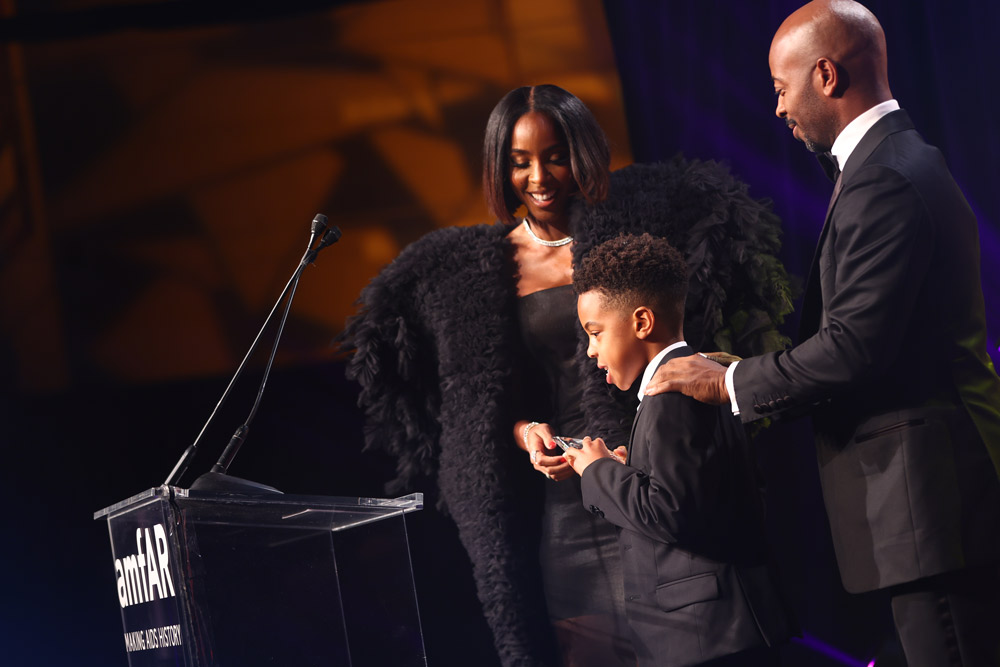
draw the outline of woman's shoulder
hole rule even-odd
[[[416,259],[429,257],[439,261],[444,258],[460,258],[481,249],[496,246],[510,230],[510,226],[497,222],[490,224],[478,224],[470,226],[453,226],[434,230],[408,245],[399,255],[399,259],[410,258]]]
[[[411,298],[414,292],[449,290],[458,281],[483,281],[482,274],[491,271],[501,271],[505,260],[505,247],[503,241],[510,228],[509,224],[496,223],[457,227],[449,227],[433,230],[405,247],[392,262],[385,266],[363,291],[361,300],[366,303],[379,298],[378,294],[387,291],[396,299]],[[411,297],[401,297],[408,293]]]
[[[574,211],[574,234],[585,247],[623,232],[636,233],[648,232],[669,238],[673,243],[681,245],[698,221],[722,212],[732,213],[734,208],[745,208],[757,215],[768,213],[769,204],[767,200],[756,201],[747,195],[747,185],[733,175],[724,163],[702,160],[688,160],[678,155],[668,161],[653,163],[634,163],[612,173],[608,199],[591,205],[577,207]],[[730,214],[719,219],[733,222]]]
[[[757,201],[748,197],[748,184],[732,173],[727,163],[712,160],[686,159],[678,154],[668,161],[649,163],[634,163],[612,173],[609,198],[591,207],[591,214],[615,217],[629,213],[636,214],[635,205],[648,214],[653,210],[659,210],[669,215],[689,217],[692,210],[703,213],[705,208],[716,208],[721,200],[767,206],[771,203],[766,199]]]
[[[668,160],[648,163],[633,163],[611,173],[611,185],[620,191],[643,190],[680,184],[688,185],[697,183],[709,188],[716,187],[729,186],[736,180],[727,163],[713,160],[688,159],[678,154]]]

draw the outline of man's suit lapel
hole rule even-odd
[[[885,115],[865,134],[853,152],[836,181],[810,267],[803,302],[803,309],[799,329],[799,341],[804,340],[819,331],[822,311],[822,295],[819,264],[825,242],[828,235],[834,209],[844,186],[868,159],[874,150],[890,135],[901,131],[915,129],[906,111],[900,109]]]
[[[639,404],[635,418],[632,423],[632,427],[629,439],[629,446],[626,459],[626,465],[631,463],[633,448],[631,445],[634,443],[636,430],[643,409],[646,404],[645,398]],[[693,349],[686,345],[675,349],[665,355],[661,362],[657,365],[657,369],[671,359],[687,356],[694,354]]]

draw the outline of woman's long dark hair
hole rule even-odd
[[[493,110],[489,118],[484,138],[482,179],[485,198],[490,211],[497,219],[510,223],[514,223],[513,212],[522,204],[510,185],[510,145],[514,126],[523,115],[531,111],[543,112],[556,123],[568,145],[572,172],[581,193],[588,202],[601,201],[608,195],[610,152],[605,134],[588,108],[574,95],[554,84],[519,87],[505,95]]]

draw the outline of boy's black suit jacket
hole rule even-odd
[[[885,115],[867,132],[848,159],[828,211],[804,296],[801,343],[792,350],[745,359],[735,368],[734,385],[743,421],[804,411],[813,413],[821,481],[842,579],[848,592],[863,592],[1000,559],[1000,384],[987,353],[977,222],[939,151],[922,140],[904,110]]]
[[[752,453],[740,423],[729,408],[702,404],[680,394],[662,394],[643,398],[633,424],[627,464],[604,458],[588,466],[582,477],[583,505],[618,526],[623,565],[626,610],[640,664],[670,667],[695,664],[756,646],[779,643],[787,637],[789,624],[767,571],[762,499]],[[688,346],[668,352],[663,361],[694,353]]]

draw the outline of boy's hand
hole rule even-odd
[[[584,470],[595,461],[602,458],[611,458],[620,462],[624,462],[625,448],[621,447],[617,448],[614,453],[608,450],[604,442],[601,438],[592,439],[587,437],[583,439],[583,446],[581,450],[569,449],[562,454],[567,462],[577,474],[582,476]]]

